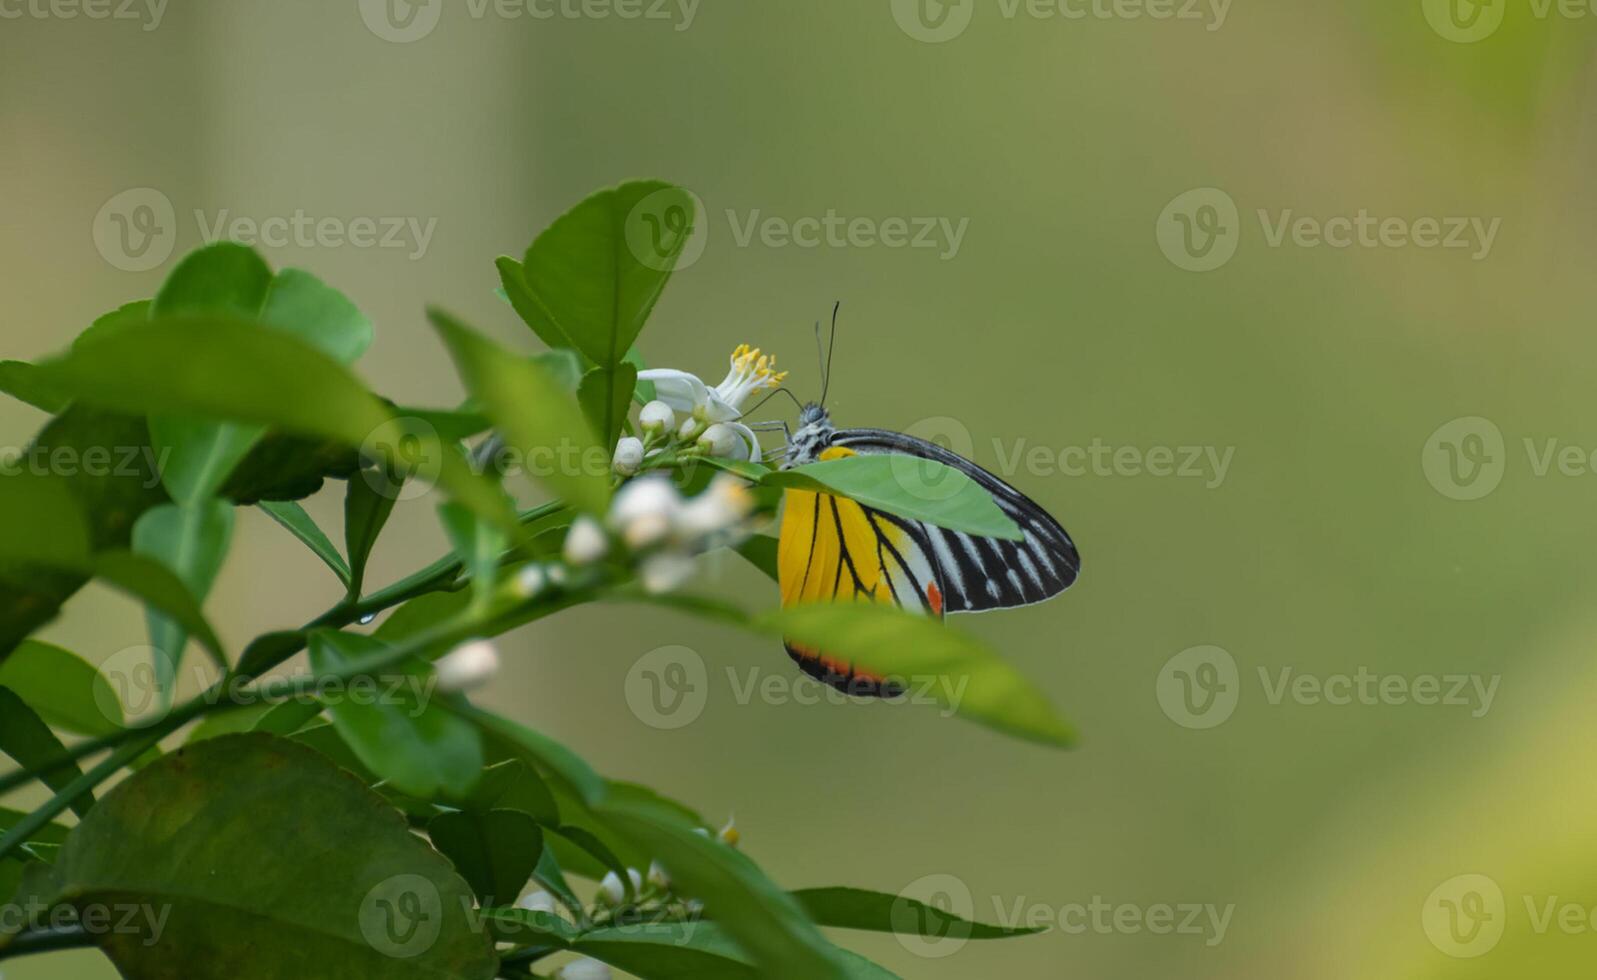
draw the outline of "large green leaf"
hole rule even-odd
[[[632,805],[598,807],[601,817],[619,833],[632,839],[657,856],[681,893],[702,900],[707,914],[719,922],[760,968],[760,976],[784,980],[817,980],[846,977],[841,959],[806,917],[800,905],[768,879],[747,857],[716,840],[698,835],[692,825],[666,817],[656,809]]]
[[[0,751],[26,769],[38,772],[43,782],[58,792],[83,775],[76,763],[59,761],[67,754],[65,747],[35,711],[14,692],[8,688],[0,687]],[[87,814],[94,805],[93,795],[85,794],[72,804],[72,809],[81,816]]]
[[[756,627],[796,644],[827,651],[829,655],[895,681],[912,696],[932,698],[966,718],[1014,736],[1056,746],[1068,746],[1076,740],[1074,732],[1033,684],[995,653],[970,635],[931,619],[895,608],[871,603],[802,604],[761,616],[755,622]]]
[[[291,501],[276,502],[263,500],[258,507],[294,536],[324,562],[346,588],[351,584],[352,574],[347,562],[334,544],[299,503]]]
[[[721,926],[707,922],[658,922],[594,930],[583,935],[569,947],[573,952],[602,961],[646,980],[755,980],[766,975],[757,970],[751,958]]]
[[[352,690],[324,699],[337,731],[365,765],[405,793],[427,799],[442,790],[459,797],[471,791],[483,767],[482,744],[475,727],[434,702],[430,667],[422,662],[392,669],[366,686],[376,694],[356,697]],[[313,670],[324,675],[347,670],[353,664],[391,649],[388,644],[372,637],[333,631],[319,631],[311,634],[309,650]]]
[[[176,575],[198,605],[202,605],[217,578],[230,547],[235,519],[234,509],[228,501],[212,499],[183,504],[165,504],[146,511],[134,525],[132,543],[134,553],[159,562]],[[187,630],[171,617],[157,610],[147,610],[148,627],[155,658],[157,688],[163,704],[170,703],[182,657],[189,638]]]
[[[364,475],[348,481],[345,502],[345,538],[350,570],[349,581],[349,595],[357,598],[363,591],[367,566],[373,550],[397,503],[398,496],[386,481],[365,479]]]
[[[264,330],[250,322],[219,315],[157,319],[136,330],[116,332],[39,366],[52,383],[68,389],[80,400],[131,413],[162,413],[250,422],[366,448],[395,466],[419,471],[448,489],[461,502],[509,528],[514,526],[514,513],[492,482],[472,472],[458,448],[440,443],[432,432],[408,428],[345,367],[329,356],[282,331]]]
[[[21,643],[0,666],[0,684],[16,693],[50,725],[81,735],[106,736],[120,730],[123,720],[117,695],[97,669],[73,653],[60,647],[35,641]]]
[[[57,414],[66,408],[70,401],[69,397],[53,388],[39,377],[36,367],[30,363],[18,361],[0,361],[0,391],[50,414]]]
[[[485,811],[459,811],[442,814],[428,824],[428,833],[435,847],[452,860],[485,907],[515,903],[539,862],[543,851],[543,835],[537,823],[530,815],[516,810],[497,809]]]
[[[469,716],[485,735],[493,739],[503,752],[556,777],[585,805],[592,806],[600,802],[606,794],[606,782],[581,758],[561,744],[525,726],[485,711],[470,709]]]
[[[991,494],[962,472],[937,461],[899,454],[868,454],[816,462],[790,470],[771,472],[763,478],[764,485],[838,494],[889,513],[977,536],[1019,540],[1024,536],[1013,520],[997,505]]]
[[[594,194],[560,217],[533,242],[522,262],[521,277],[526,290],[517,308],[545,341],[563,337],[600,367],[612,367],[620,363],[632,346],[666,284],[698,217],[693,196],[664,182],[646,181],[629,183]],[[514,304],[519,299],[507,286]]]
[[[538,477],[556,496],[589,513],[601,513],[608,501],[610,453],[598,444],[575,399],[538,364],[510,353],[437,309],[428,315],[445,342],[470,392],[480,401],[511,448],[516,449],[531,475]]]
[[[579,400],[594,431],[601,434],[601,445],[614,446],[624,425],[637,383],[637,369],[630,364],[624,363],[613,368],[595,368],[583,378],[579,392]]]
[[[114,789],[72,834],[56,862],[52,877],[56,899],[82,908],[93,904],[136,903],[167,913],[159,932],[110,930],[96,939],[124,977],[135,980],[303,980],[308,977],[398,980],[489,980],[497,970],[489,937],[470,923],[470,891],[444,859],[413,835],[395,810],[314,752],[280,739],[257,735],[233,735],[202,742],[153,763]]]
[[[977,940],[1011,938],[1037,934],[1046,930],[1037,928],[1012,928],[989,925],[968,920],[904,896],[843,887],[798,890],[792,893],[815,923],[824,927],[946,938]]]

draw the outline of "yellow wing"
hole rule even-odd
[[[925,546],[924,533],[914,524],[832,494],[790,489],[785,494],[778,562],[783,607],[805,603],[858,601],[888,603],[942,617],[943,593]],[[879,677],[855,669],[853,664],[821,651],[787,642],[787,652],[805,672],[847,693],[865,696],[894,696],[900,692]],[[822,460],[854,455],[851,450],[835,447],[821,453]]]

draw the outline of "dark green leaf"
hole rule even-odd
[[[459,504],[443,504],[439,510],[440,518],[455,551],[472,582],[474,598],[484,606],[491,600],[496,586],[500,559],[507,546],[506,537],[500,529],[481,520]]]
[[[260,509],[304,544],[330,568],[347,589],[351,583],[351,570],[337,548],[299,503],[290,501],[280,502],[263,501],[258,505]]]
[[[802,604],[759,617],[756,626],[789,642],[827,651],[830,655],[877,675],[900,681],[899,685],[932,697],[969,719],[1014,736],[1056,746],[1070,746],[1076,738],[1072,729],[1056,713],[1047,699],[1018,671],[971,636],[936,621],[895,608],[870,603]]]
[[[763,479],[766,485],[839,494],[888,513],[979,536],[1018,540],[1024,537],[1015,522],[1005,514],[986,490],[960,471],[936,461],[901,454],[872,454],[852,456],[808,464],[791,470],[772,472]]]
[[[568,948],[579,935],[577,928],[558,916],[547,912],[502,907],[483,910],[483,915],[490,931],[496,940],[524,946],[547,946],[560,949]]]
[[[604,780],[582,759],[559,743],[531,729],[488,712],[472,709],[469,715],[485,734],[497,739],[512,755],[543,771],[553,774],[586,805],[593,806],[603,799],[606,789]]]
[[[89,534],[83,512],[63,481],[40,476],[25,471],[16,475],[0,476],[0,560],[18,563],[34,563],[67,568],[84,565],[90,550]]]
[[[66,753],[65,747],[35,711],[9,688],[0,687],[0,751],[9,756],[25,769],[39,773],[43,782],[57,793],[83,774],[75,763],[60,761]],[[86,815],[94,805],[93,795],[85,794],[72,804],[72,810],[80,816]]]
[[[308,726],[287,736],[291,741],[311,748],[342,769],[352,774],[365,786],[375,786],[381,782],[380,778],[365,766],[330,722]],[[273,714],[274,728],[281,728],[287,725],[274,723],[284,720],[284,715]],[[277,734],[269,731],[262,734]]]
[[[482,746],[475,727],[432,701],[431,672],[426,663],[418,663],[394,669],[364,686],[369,693],[358,697],[353,688],[338,696],[323,698],[336,729],[363,763],[402,792],[426,799],[443,790],[459,797],[471,791],[483,767]],[[344,671],[356,662],[392,649],[376,638],[331,631],[319,631],[311,635],[310,654],[313,670],[322,675]]]
[[[536,821],[528,814],[513,810],[491,810],[484,812],[458,811],[439,815],[428,826],[428,833],[435,847],[451,860],[485,907],[514,903],[531,877],[543,852],[543,836]]]
[[[582,908],[582,903],[570,888],[558,859],[546,839],[544,849],[534,874],[536,880],[567,908],[576,912]]]
[[[973,922],[907,897],[852,888],[835,887],[801,890],[792,893],[818,926],[922,936],[941,939],[984,940],[1025,936],[1040,933],[1044,929],[1000,927]]]
[[[617,365],[632,346],[663,289],[698,217],[692,195],[668,184],[650,181],[629,183],[594,194],[558,219],[535,240],[522,262],[521,279],[527,290],[517,309],[545,340],[563,337],[601,368]]]
[[[50,725],[81,735],[105,736],[119,731],[124,721],[117,696],[100,672],[75,654],[60,647],[29,640],[21,644],[0,666],[0,685],[9,688],[26,702]]]
[[[766,575],[773,581],[780,581],[778,559],[779,539],[769,535],[755,534],[750,536],[736,547],[737,552]]]
[[[558,807],[549,787],[532,767],[518,759],[511,759],[486,769],[474,790],[462,803],[462,808],[478,811],[498,809],[515,810],[531,815],[541,824],[558,826],[560,819]]]
[[[748,954],[717,924],[705,922],[658,922],[595,930],[585,934],[571,947],[574,952],[599,960],[647,980],[751,980],[770,975],[757,970]]]
[[[551,319],[542,313],[530,292],[523,276],[522,263],[507,256],[502,256],[496,260],[496,267],[499,271],[504,297],[521,318],[547,346],[553,349],[574,348],[572,342]],[[579,363],[578,376],[582,367]]]
[[[363,590],[366,571],[371,554],[398,501],[398,493],[385,492],[388,485],[380,480],[373,480],[357,477],[348,481],[345,502],[345,538],[350,570],[349,583],[349,596],[360,597]]]
[[[235,518],[231,503],[220,500],[204,500],[189,504],[165,504],[146,511],[135,524],[132,541],[134,553],[158,562],[174,573],[190,594],[197,608],[203,604],[217,577],[230,547]],[[147,618],[152,647],[158,652],[155,660],[157,687],[164,704],[169,703],[188,638],[187,631],[169,616],[157,610],[147,610]]]
[[[134,980],[236,980],[240,978],[383,977],[389,980],[489,980],[497,970],[491,940],[470,923],[468,886],[383,801],[308,749],[263,735],[236,735],[206,741],[159,760],[114,789],[72,835],[55,865],[56,897],[80,906],[115,902],[140,903],[169,912],[158,937],[139,930],[108,930],[96,939],[124,977]]]
[[[624,363],[612,369],[595,368],[584,375],[579,392],[579,400],[593,430],[601,435],[601,445],[614,446],[625,423],[637,381],[637,370],[632,365]]]
[[[25,361],[0,361],[0,391],[50,414],[54,415],[64,410],[70,402],[69,396],[51,388],[48,383],[40,379],[34,365]]]
[[[30,840],[46,843],[60,844],[64,842],[71,830],[59,824],[47,823],[31,835]],[[0,833],[8,831],[23,819],[26,815],[21,812],[0,807]]]
[[[307,635],[299,631],[280,631],[263,635],[252,641],[241,654],[236,672],[241,677],[247,679],[254,678],[275,667],[306,647]]]
[[[592,513],[602,513],[609,499],[610,453],[599,445],[575,401],[545,370],[529,360],[514,356],[438,310],[428,313],[451,353],[468,389],[484,406],[510,447],[518,452],[532,475],[539,477],[551,491],[574,506]]]
[[[638,380],[635,385],[632,397],[637,404],[642,406],[656,399],[657,392],[654,382],[646,380]],[[638,373],[647,369],[647,365],[635,346],[629,350],[624,361],[632,366]]]

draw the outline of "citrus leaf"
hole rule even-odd
[[[459,811],[441,814],[428,823],[428,833],[435,847],[450,858],[485,907],[515,902],[538,864],[543,851],[543,835],[536,821],[527,813],[504,809],[481,812]]]
[[[0,687],[0,751],[14,760],[25,769],[39,773],[40,779],[53,790],[59,792],[83,775],[75,762],[61,760],[66,754],[66,748],[35,711],[15,693],[8,688]],[[73,811],[82,817],[92,810],[94,803],[92,794],[85,793],[71,804]]]
[[[791,893],[818,926],[931,937],[941,939],[984,940],[1020,937],[1042,933],[1044,929],[994,926],[968,920],[904,896],[843,887],[800,890]]]
[[[81,735],[106,736],[117,732],[123,724],[118,697],[97,669],[75,654],[60,647],[36,641],[28,641],[21,644],[0,666],[0,685],[9,688],[26,702],[50,725]]]
[[[281,526],[292,534],[326,564],[347,589],[351,582],[351,571],[347,563],[334,544],[299,503],[291,501],[278,502],[262,501],[257,506]]]
[[[991,494],[964,473],[935,460],[898,454],[864,454],[812,463],[789,470],[771,472],[762,479],[765,485],[838,494],[891,514],[982,537],[1022,540],[1023,535],[1016,523],[997,505]]]
[[[236,516],[231,503],[214,499],[185,504],[165,504],[146,511],[134,525],[132,543],[134,553],[164,565],[183,584],[199,609],[209,594],[229,550]],[[182,658],[189,636],[183,626],[161,611],[151,609],[146,612],[151,645],[158,654],[155,658],[157,689],[164,705],[170,702]]]

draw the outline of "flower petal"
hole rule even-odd
[[[674,369],[650,369],[638,373],[638,380],[652,382],[655,386],[657,399],[664,402],[677,412],[691,413],[705,404],[709,396],[709,390],[702,380],[690,373]]]

